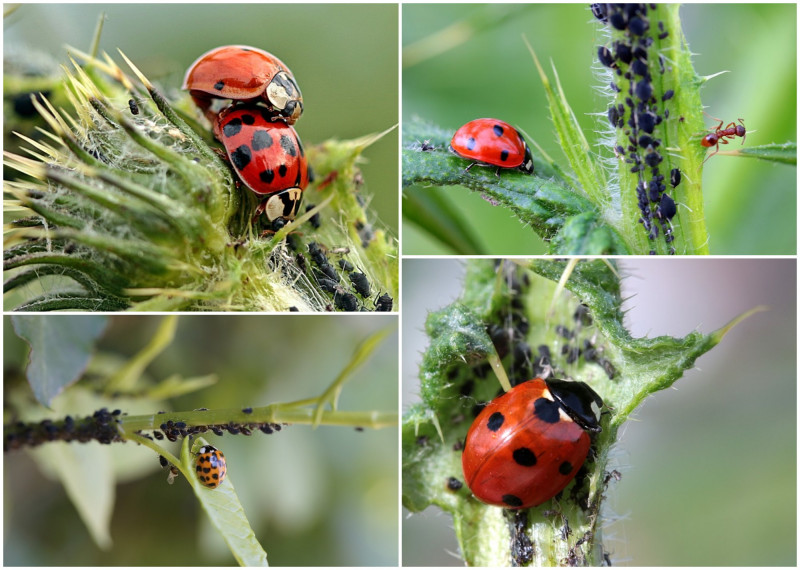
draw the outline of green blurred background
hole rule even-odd
[[[622,472],[622,480],[610,484],[601,517],[605,546],[615,566],[796,566],[797,539],[797,268],[795,259],[639,259],[621,259],[625,322],[634,337],[666,335],[683,336],[695,330],[708,333],[758,305],[769,305],[769,311],[753,315],[737,326],[670,389],[650,396],[621,430],[619,444],[612,450],[611,467]],[[439,309],[455,300],[463,288],[464,266],[457,260],[404,260],[403,373],[403,406],[419,401],[417,372],[422,352],[428,345],[423,326],[427,311]],[[450,515],[435,507],[403,518],[403,564],[410,566],[462,565]]]
[[[185,71],[194,60],[209,49],[228,44],[245,44],[271,51],[290,67],[303,92],[305,111],[296,127],[307,147],[331,138],[350,139],[386,130],[398,122],[398,5],[350,4],[192,4],[25,4],[4,20],[4,59],[38,58],[40,52],[68,64],[63,44],[69,44],[85,51],[89,48],[100,12],[108,14],[99,46],[118,61],[117,48],[121,49],[148,77],[173,97],[188,96],[179,92]],[[380,218],[396,236],[398,228],[398,134],[394,130],[365,151],[363,168],[367,194],[372,195],[371,205]]]
[[[208,432],[205,437],[226,454],[228,472],[257,538],[267,552],[270,566],[396,566],[398,559],[398,431],[394,428],[356,430],[351,427],[292,425],[277,433],[218,437]],[[114,546],[108,553],[97,549],[61,485],[44,477],[25,451],[8,453],[4,459],[4,564],[12,566],[198,566],[235,564],[231,553],[211,526],[183,477],[170,486],[155,454],[144,452],[150,473],[117,484],[111,531]],[[175,340],[147,369],[148,375],[159,380],[176,373],[186,376],[216,373],[220,380],[215,386],[169,401],[173,410],[258,406],[319,396],[349,361],[357,345],[374,331],[398,326],[395,316],[181,316]],[[398,333],[394,330],[343,388],[339,409],[352,411],[397,410]],[[148,342],[161,317],[113,316],[99,347],[129,358]],[[27,357],[25,348],[4,318],[4,365],[7,372],[23,365]],[[5,394],[14,387],[6,373]],[[179,443],[167,444],[177,454]],[[57,319],[63,316],[45,316],[37,318]]]
[[[597,46],[607,42],[586,4],[523,4],[509,5],[409,4],[403,6],[403,48],[456,23],[468,20],[479,28],[473,35],[454,34],[464,41],[440,55],[429,50],[429,58],[414,65],[403,64],[403,121],[415,115],[452,130],[477,117],[496,117],[524,129],[562,167],[567,164],[556,140],[542,86],[521,35],[525,35],[552,78],[551,61],[557,70],[567,98],[593,149],[598,138],[597,129],[607,130],[606,99],[593,88],[600,84],[594,72]],[[702,98],[709,114],[729,122],[743,117],[748,130],[745,146],[796,141],[796,4],[692,4],[680,8],[684,31],[693,52],[695,69],[702,76],[729,70],[703,87]],[[717,155],[704,168],[704,199],[712,254],[793,254],[796,250],[796,169],[789,166]],[[461,213],[485,249],[484,253],[508,255],[546,253],[545,244],[506,209],[492,206],[475,193],[459,187],[406,189],[406,193],[439,192]],[[405,220],[403,226],[403,252],[407,254],[446,254],[450,251]]]

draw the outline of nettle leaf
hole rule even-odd
[[[602,497],[608,482],[608,452],[616,440],[618,429],[647,396],[672,385],[700,356],[715,346],[734,323],[709,335],[695,332],[683,337],[633,338],[624,325],[619,275],[614,263],[600,260],[575,262],[537,260],[516,262],[473,259],[468,266],[463,296],[455,303],[429,315],[425,326],[431,341],[420,366],[421,402],[408,409],[403,422],[403,504],[414,513],[434,504],[452,514],[463,557],[469,565],[502,566],[510,564],[557,565],[568,559],[586,565],[600,565],[603,557],[602,529],[598,523]],[[601,420],[603,430],[594,441],[595,453],[585,464],[586,471],[552,501],[518,513],[479,503],[465,486],[452,485],[451,477],[462,482],[461,450],[466,433],[482,404],[502,393],[489,360],[499,356],[513,385],[546,374],[588,383],[604,400],[607,409]],[[569,538],[558,537],[565,520],[573,531]],[[534,550],[524,548],[530,539],[538,546]],[[548,354],[550,367],[542,360]]]
[[[452,132],[416,118],[403,125],[403,188],[415,185],[462,186],[479,193],[490,203],[508,208],[523,222],[534,230],[542,239],[551,241],[551,254],[629,254],[623,241],[612,227],[601,223],[601,213],[592,202],[573,188],[571,180],[566,179],[557,168],[534,157],[535,173],[531,176],[518,171],[504,171],[498,177],[493,168],[474,168],[466,172],[467,162],[448,151]],[[424,213],[415,211],[414,202],[405,205],[404,213],[409,220],[417,222],[424,218]],[[449,219],[448,211],[439,211],[445,227],[464,225],[457,219]],[[576,239],[575,233],[578,226],[590,230],[593,236],[582,236]],[[575,226],[572,220],[576,216],[589,221]],[[595,226],[604,226],[601,233],[594,232]],[[566,225],[568,229],[567,234],[562,234]]]
[[[49,407],[53,399],[67,387],[78,379],[86,368],[94,350],[95,342],[106,326],[107,318],[102,316],[75,316],[65,315],[55,319],[45,319],[34,316],[13,316],[12,321],[16,334],[30,345],[30,363],[27,369],[27,377],[36,398],[43,406]]]
[[[190,438],[184,438],[181,450],[181,460],[185,472],[189,473],[190,482],[199,501],[213,526],[221,534],[240,566],[268,566],[266,553],[256,538],[229,476],[215,489],[206,488],[195,475],[195,455],[200,448],[208,443],[203,437],[197,437],[191,445]]]

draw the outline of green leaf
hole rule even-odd
[[[110,525],[115,499],[115,482],[110,448],[97,442],[92,442],[78,445],[61,442],[56,442],[29,451],[39,466],[53,478],[61,481],[71,502],[72,502],[96,545],[103,550],[109,550],[112,545]]]
[[[405,220],[414,224],[448,246],[457,254],[465,255],[472,254],[487,254],[482,245],[473,235],[472,228],[460,213],[452,207],[449,201],[442,199],[437,193],[424,191],[406,192],[403,196],[403,215]]]
[[[700,356],[715,346],[732,324],[708,335],[696,331],[684,337],[633,338],[625,326],[618,272],[614,263],[600,260],[571,262],[542,260],[496,263],[492,260],[472,260],[468,266],[463,295],[454,303],[430,314],[425,325],[431,343],[423,355],[420,370],[420,391],[423,401],[404,413],[402,433],[403,481],[403,504],[414,513],[434,504],[453,515],[455,532],[468,565],[503,566],[511,564],[509,523],[499,508],[478,503],[466,487],[454,492],[445,484],[450,477],[462,478],[460,448],[479,403],[493,399],[501,389],[489,361],[497,353],[514,384],[544,373],[533,365],[539,361],[539,346],[548,347],[554,376],[586,382],[604,398],[607,413],[602,416],[602,431],[595,440],[595,457],[586,461],[587,477],[570,484],[559,498],[527,511],[530,535],[537,545],[533,565],[555,565],[577,552],[592,566],[602,562],[602,532],[597,515],[605,492],[608,455],[622,424],[647,396],[673,385]],[[553,534],[561,524],[551,519],[553,508],[565,516],[574,532],[567,541]],[[587,531],[594,538],[575,544]],[[531,350],[530,359],[514,356]],[[558,283],[565,277],[563,290]]]
[[[752,147],[747,147],[721,152],[719,154],[730,154],[758,158],[763,160],[786,164],[797,165],[797,142],[788,142],[783,144],[771,144]]]
[[[209,443],[203,438],[199,436],[191,446],[188,438],[184,438],[181,453],[181,460],[184,472],[191,473],[190,482],[198,499],[212,524],[222,536],[239,564],[243,566],[268,566],[266,553],[256,538],[233,486],[230,473],[219,486],[213,489],[204,486],[195,476],[195,455],[200,447]],[[229,471],[232,466],[228,464]]]
[[[503,172],[498,177],[493,169],[475,168],[465,172],[465,161],[447,151],[452,133],[432,124],[414,118],[403,126],[403,188],[414,185],[461,186],[480,193],[483,198],[495,205],[507,207],[524,223],[545,240],[552,240],[574,216],[589,216],[589,219],[607,226],[603,231],[604,239],[589,238],[582,240],[564,236],[557,243],[569,248],[577,244],[595,248],[602,244],[606,249],[583,250],[571,253],[592,254],[621,254],[628,253],[623,241],[612,227],[607,225],[592,202],[574,190],[572,181],[565,178],[561,172],[551,164],[534,158],[536,172],[533,176],[513,171]],[[434,212],[416,212],[409,215],[425,229],[440,238],[444,232],[438,228],[455,228],[465,233],[461,220],[450,211],[439,209],[436,220],[432,219]],[[451,239],[465,245],[469,240],[461,239],[455,231]],[[576,227],[592,228],[594,224],[583,224],[571,227],[573,234]],[[551,248],[553,253],[564,253],[559,249]]]
[[[95,342],[102,332],[107,322],[107,318],[102,316],[82,316],[64,315],[54,319],[46,319],[34,316],[12,316],[12,321],[16,334],[27,342],[31,348],[27,377],[36,398],[43,406],[49,407],[54,397],[79,378],[85,369],[94,350]]]
[[[579,181],[584,192],[598,208],[604,209],[610,207],[611,197],[607,188],[606,173],[595,157],[566,98],[554,65],[552,70],[555,77],[555,91],[534,52],[528,43],[528,48],[532,56],[544,88],[548,101],[556,132],[559,137],[560,145],[566,155],[572,169]]]
[[[166,316],[161,321],[158,328],[148,344],[129,360],[110,378],[106,387],[107,393],[120,392],[127,392],[132,390],[146,368],[173,340],[177,326],[178,316]]]

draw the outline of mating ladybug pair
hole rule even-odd
[[[462,464],[465,481],[477,499],[489,504],[514,509],[534,507],[548,501],[560,492],[573,480],[587,458],[591,443],[590,433],[600,432],[599,415],[604,402],[586,383],[536,378],[519,385],[490,402],[475,419],[467,434],[462,459]]]
[[[301,140],[292,126],[303,113],[302,95],[291,72],[286,65],[273,55],[260,49],[244,46],[224,46],[210,51],[203,55],[188,69],[182,88],[188,89],[195,103],[212,123],[216,138],[222,143],[239,179],[255,193],[265,198],[256,211],[257,216],[263,212],[275,227],[295,218],[302,199],[302,194],[309,182],[309,169]],[[220,109],[219,100],[231,100],[231,104]]]

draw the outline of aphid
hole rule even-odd
[[[340,309],[344,311],[352,312],[358,310],[358,302],[356,296],[351,293],[346,292],[339,294],[337,290],[337,294],[334,295],[334,301],[336,308]]]
[[[360,272],[353,272],[349,274],[350,280],[358,293],[361,297],[365,298],[370,296],[370,284],[365,274]]]
[[[704,161],[705,162],[712,156],[719,152],[719,144],[728,144],[728,139],[735,139],[737,136],[742,138],[742,145],[745,141],[746,131],[742,118],[738,119],[740,125],[733,122],[729,123],[723,130],[722,127],[723,121],[718,119],[714,119],[719,121],[718,125],[712,129],[713,131],[702,138],[701,143],[702,146],[708,148],[715,146],[715,151],[708,156]]]
[[[670,178],[670,182],[673,188],[680,184],[681,180],[681,171],[677,168],[671,169]]]
[[[381,295],[377,296],[374,302],[375,306],[375,311],[380,312],[391,312],[393,307],[393,299],[388,293],[384,293]]]
[[[660,202],[656,209],[656,217],[663,219],[670,220],[677,214],[677,207],[675,201],[665,192],[661,197]]]
[[[137,102],[132,97],[128,102],[129,108],[132,114],[134,115],[138,115],[140,111]]]

